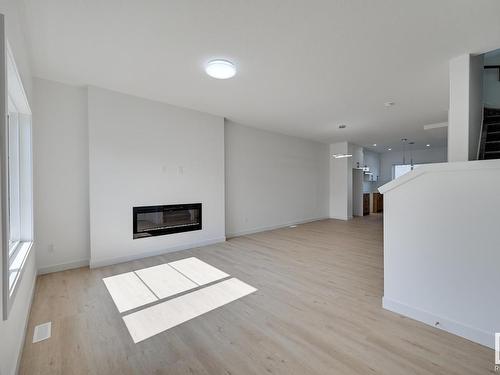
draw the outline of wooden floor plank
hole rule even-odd
[[[39,276],[20,368],[20,374],[263,374],[481,374],[494,373],[494,354],[492,350],[453,335],[382,309],[383,275],[382,218],[377,214],[349,221],[327,220],[230,239],[224,243],[145,259],[93,270],[86,268]],[[257,288],[257,292],[173,328],[140,343],[134,344],[101,278],[186,258],[192,255]],[[53,321],[53,338],[36,344],[30,343],[34,326],[47,321]]]

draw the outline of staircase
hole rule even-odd
[[[484,108],[484,114],[480,148],[479,157],[480,160],[487,159],[500,159],[500,109],[496,108]]]

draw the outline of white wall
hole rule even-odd
[[[484,103],[486,107],[500,108],[500,85],[499,74],[498,69],[485,69],[483,76],[483,95]],[[485,65],[500,65],[500,49],[486,54],[485,53],[484,62]]]
[[[29,257],[26,262],[25,267],[8,320],[0,320],[0,374],[5,375],[13,375],[16,371],[21,352],[22,346],[24,343],[24,335],[31,303],[36,274],[36,263],[35,254],[37,250],[35,244]],[[31,73],[29,64],[27,47],[24,40],[24,36],[20,26],[21,25],[19,17],[21,2],[13,0],[0,1],[0,13],[5,15],[6,28],[7,38],[10,44],[18,69],[20,75],[30,103],[32,103],[32,90]],[[1,286],[2,278],[0,278],[0,291],[2,290]],[[0,256],[0,270],[2,260]]]
[[[90,256],[89,231],[88,150],[87,106],[87,89],[75,87],[39,79],[34,79],[34,103],[33,107],[34,123],[33,127],[34,171],[35,219],[35,235],[37,243],[37,263],[41,273],[88,264]]]
[[[348,166],[347,169],[347,181],[348,185],[347,189],[348,195],[347,207],[348,213],[348,218],[351,219],[355,215],[362,216],[363,199],[362,190],[362,181],[360,185],[354,186],[354,182],[353,178],[354,172],[353,168],[360,166],[361,168],[364,164],[364,151],[362,147],[348,142],[348,153],[352,155],[352,157],[347,159]],[[359,176],[358,174],[357,182],[359,183]],[[358,214],[361,212],[361,215]]]
[[[448,159],[450,162],[457,161],[464,161],[477,159],[477,153],[479,142],[479,135],[481,127],[482,112],[483,74],[482,76],[483,56],[474,56],[466,54],[450,60],[449,70],[450,86],[450,94],[448,130]]]
[[[226,236],[234,236],[328,217],[328,178],[329,158],[328,145],[244,126],[227,120],[225,125],[226,201]]]
[[[469,120],[468,105],[469,107],[469,81],[470,55],[466,54],[457,57],[451,60],[449,65],[450,91],[449,101],[450,100],[448,119],[448,161],[464,161],[468,160],[468,148],[469,142],[468,138]]]
[[[363,184],[364,174],[363,170],[359,169],[352,169],[352,195],[353,213],[352,211],[353,216],[363,216]]]
[[[336,154],[344,154],[348,153],[348,142],[338,142],[330,145],[329,156],[330,171],[329,210],[329,217],[335,219],[348,220],[352,215],[352,205],[349,209],[349,183],[348,181],[349,175],[348,171],[351,166],[350,158],[344,158],[336,159],[330,156]],[[351,191],[351,203],[352,201],[352,189]],[[350,184],[352,184],[352,175]]]
[[[343,220],[348,220],[353,217],[354,207],[356,207],[356,212],[359,212],[359,207],[362,206],[362,194],[358,194],[362,191],[362,185],[356,188],[356,195],[353,195],[353,168],[358,166],[362,167],[364,164],[364,153],[363,148],[357,145],[346,142],[339,142],[330,145],[330,209],[329,214],[331,218]],[[335,154],[348,154],[352,157],[336,159],[331,156]],[[357,202],[352,202],[354,198]]]
[[[421,167],[382,187],[384,195],[384,307],[434,326],[439,321],[438,327],[489,347],[493,347],[495,332],[500,332],[500,301],[498,297],[500,253],[496,233],[498,229],[498,208],[500,177],[500,160],[437,164]]]
[[[484,62],[484,55],[479,55],[477,56],[471,56],[470,65],[469,97],[469,133],[468,160],[478,160],[478,155],[480,138],[482,126],[483,112],[483,84]]]
[[[378,183],[378,187],[392,180],[393,170],[393,166],[402,164],[402,151],[388,151],[380,154],[380,175]],[[442,163],[447,161],[447,148],[436,148],[432,147],[422,150],[415,150],[412,152],[414,164]],[[406,162],[409,163],[409,154],[407,150]]]
[[[214,116],[161,103],[91,87],[88,91],[90,215],[91,266],[98,266],[221,241],[225,240],[224,195],[224,118]],[[138,206],[164,204],[193,203],[203,203],[203,230],[132,240],[132,207]]]
[[[364,163],[370,170],[376,178],[380,178],[380,154],[375,152],[371,151],[365,149],[363,153],[364,159]],[[363,193],[369,193],[374,192],[379,185],[378,181],[371,181],[363,180]]]

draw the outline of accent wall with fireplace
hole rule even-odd
[[[224,119],[219,117],[97,88],[89,87],[88,92],[89,167],[90,222],[90,264],[95,267],[213,243],[225,241],[224,174]]]

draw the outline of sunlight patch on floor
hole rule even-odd
[[[256,291],[256,289],[245,283],[235,278],[231,278],[170,300],[158,304],[130,314],[122,317],[135,343],[142,341],[155,335],[208,312],[243,297]]]
[[[197,287],[198,285],[184,276],[168,264],[164,264],[152,267],[151,267],[136,271],[135,272],[139,277],[154,293],[159,298],[166,298]]]
[[[134,272],[129,272],[122,274],[102,279],[103,280],[119,312],[122,312],[145,305],[158,300],[158,299],[144,283],[139,278]]]
[[[104,278],[103,280],[120,314],[133,309],[146,307],[122,317],[135,343],[137,343],[180,324],[252,293],[258,290],[249,285],[212,266],[194,257],[176,261]],[[180,294],[196,288],[197,290],[178,296]],[[168,297],[175,297],[165,301]],[[208,284],[212,284],[205,287],[200,287]]]

